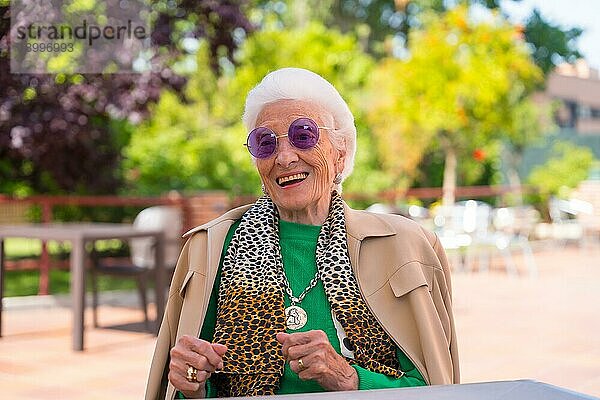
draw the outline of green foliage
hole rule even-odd
[[[551,196],[566,197],[570,189],[577,187],[579,183],[587,178],[591,167],[594,161],[594,156],[590,148],[575,145],[569,142],[557,142],[554,146],[551,158],[544,164],[534,168],[527,179],[527,182],[537,188],[542,201],[544,202]]]
[[[355,166],[352,174],[344,183],[344,191],[351,193],[358,193],[366,195],[374,195],[382,191],[393,187],[394,174],[391,174],[389,170],[382,168],[381,153],[378,151],[375,139],[371,131],[370,127],[366,124],[365,119],[360,112],[355,112],[357,130],[357,150],[355,160]],[[373,200],[367,204],[363,204],[365,207],[373,203]]]
[[[123,163],[128,184],[128,192],[140,195],[158,195],[173,190],[184,192],[225,189],[231,190],[232,194],[255,193],[260,185],[251,163],[242,144],[244,140],[239,120],[241,113],[235,118],[225,119],[223,110],[227,109],[221,86],[225,83],[225,79],[219,80],[209,67],[208,49],[204,41],[197,54],[197,73],[191,77],[185,91],[185,99],[169,91],[163,92],[158,103],[152,110],[152,117],[136,129],[124,151],[126,158]]]
[[[10,62],[16,48],[7,40],[0,40],[0,85],[2,92],[0,99],[0,192],[20,196],[38,193],[53,194],[115,194],[122,190],[120,163],[122,149],[130,140],[126,121],[136,124],[148,117],[148,105],[156,103],[163,89],[178,93],[185,85],[185,75],[173,67],[188,55],[184,44],[194,41],[194,36],[206,41],[210,56],[202,68],[208,65],[215,71],[222,60],[230,60],[241,37],[254,29],[241,10],[246,2],[218,2],[210,0],[180,1],[157,0],[145,3],[149,6],[152,35],[151,46],[143,55],[153,70],[138,74],[69,74],[78,63],[82,47],[76,44],[73,53],[65,52],[52,60],[51,52],[30,54],[36,64],[43,59],[55,63],[48,66],[50,71],[65,70],[56,74],[9,74]],[[84,17],[90,23],[97,19],[102,25],[116,13],[125,20],[119,0],[74,0],[63,3],[61,21],[80,23]],[[0,37],[7,39],[11,20],[23,15],[9,6],[10,1],[0,1]],[[51,6],[50,2],[38,2],[27,14],[41,16]],[[104,53],[96,52],[85,59],[89,65],[99,65]],[[115,72],[113,63],[106,72]],[[120,54],[115,54],[114,60],[121,59]]]
[[[544,104],[534,101],[530,98],[525,98],[512,105],[511,112],[512,116],[504,127],[505,131],[503,135],[507,142],[511,146],[511,151],[515,151],[521,154],[525,149],[528,146],[542,138],[545,132],[551,132],[554,128],[554,123],[552,119],[553,111],[553,106],[550,104]]]
[[[249,16],[254,24],[261,27],[274,23],[281,27],[285,27],[289,29],[300,28],[310,21],[328,21],[332,16],[332,4],[335,0],[255,0],[250,1]]]
[[[16,260],[26,258],[36,258],[41,255],[42,247],[41,241],[36,239],[22,238],[7,238],[4,243],[5,249],[5,256],[7,260]],[[117,239],[111,240],[102,240],[94,242],[96,249],[101,256],[106,257],[118,257],[127,256],[129,251],[125,242]],[[71,248],[71,242],[47,241],[47,247],[50,258],[54,260],[68,259]]]
[[[11,270],[5,271],[5,288],[4,297],[36,295],[38,292],[40,272],[36,270]],[[38,258],[41,253],[41,242],[35,239],[15,238],[7,238],[4,243],[7,260],[15,260]],[[127,257],[129,250],[125,243],[119,240],[103,240],[95,243],[96,249],[102,257]],[[52,267],[49,274],[50,290],[53,294],[70,292],[70,271]],[[106,276],[99,276],[99,290],[127,290],[135,288],[135,280],[125,279]],[[71,248],[70,243],[66,242],[48,241],[48,252],[53,263],[57,260],[68,260]],[[88,285],[88,292],[92,287]]]
[[[500,155],[501,148],[500,143],[496,141],[492,141],[486,146],[476,149],[470,154],[466,154],[461,158],[457,168],[457,178],[459,185],[463,186],[484,185],[491,185],[500,183],[502,178],[500,171],[501,170]],[[444,158],[444,153],[442,148],[434,143],[425,153],[422,158],[416,169],[415,178],[409,187],[439,187],[443,184]]]
[[[316,22],[297,29],[282,30],[274,26],[255,33],[244,42],[235,58],[236,66],[217,78],[208,67],[208,55],[204,46],[198,52],[196,73],[191,76],[185,91],[186,101],[170,92],[165,92],[153,110],[151,119],[135,130],[125,151],[126,159],[124,163],[130,192],[141,194],[159,194],[169,190],[192,191],[207,189],[225,189],[235,194],[258,193],[260,186],[258,175],[243,144],[246,133],[240,122],[246,95],[269,71],[289,66],[304,67],[319,73],[334,84],[355,110],[362,88],[373,65],[371,58],[362,52],[354,37],[330,30]],[[367,172],[378,168],[367,151],[358,161],[366,168],[353,180],[355,188],[367,182],[387,183],[383,177],[372,180]],[[359,141],[369,143],[367,131],[362,133]],[[357,126],[365,128],[357,113]]]
[[[542,17],[536,8],[526,23],[525,34],[526,39],[533,49],[533,57],[537,65],[543,70],[544,74],[550,73],[557,64],[561,62],[573,62],[582,56],[577,49],[576,41],[584,30],[577,28],[564,29],[559,26],[546,21]]]
[[[336,30],[326,28],[321,24],[313,22],[301,28],[283,30],[275,26],[269,26],[249,37],[241,47],[236,57],[237,67],[231,75],[231,84],[227,86],[228,93],[227,100],[237,101],[232,108],[229,104],[230,112],[236,114],[234,118],[239,118],[243,109],[243,102],[248,91],[253,87],[269,72],[280,68],[293,66],[312,70],[331,82],[352,106],[357,94],[364,83],[373,64],[372,58],[362,52],[355,38],[351,35],[345,35]]]
[[[5,288],[4,297],[27,296],[37,295],[39,286],[39,271],[35,270],[16,270],[5,272]],[[49,286],[52,294],[70,293],[70,270],[51,269],[49,275]],[[135,280],[131,279],[123,279],[119,277],[103,276],[99,276],[98,281],[99,291],[112,290],[132,290],[136,288]],[[91,292],[91,287],[89,284],[86,291]]]
[[[370,54],[379,58],[396,52],[407,46],[409,38],[410,31],[421,26],[423,14],[430,12],[442,13],[458,4],[472,5],[476,4],[491,9],[499,9],[501,0],[461,0],[452,2],[445,0],[336,0],[255,0],[252,5],[255,12],[251,14],[251,19],[259,25],[263,25],[264,21],[268,19],[265,15],[273,17],[283,26],[290,27],[303,25],[307,20],[321,21],[328,27],[338,29],[345,33],[354,33],[359,37],[362,48]]]
[[[497,11],[501,0],[366,0],[255,0],[234,3],[209,1],[181,2],[159,0],[152,3],[153,39],[153,62],[159,72],[148,75],[5,75],[0,84],[9,95],[0,104],[10,115],[0,126],[0,192],[23,196],[35,193],[100,193],[159,194],[169,190],[227,189],[234,193],[258,193],[259,179],[247,154],[241,146],[246,134],[240,122],[245,95],[267,72],[285,66],[302,66],[316,71],[332,82],[350,104],[358,129],[358,149],[355,172],[344,185],[347,191],[373,192],[407,186],[416,178],[420,184],[441,179],[439,173],[416,174],[424,155],[439,151],[441,137],[458,150],[460,161],[458,175],[464,184],[493,176],[493,162],[474,163],[470,155],[474,148],[487,148],[496,137],[507,139],[516,154],[540,133],[536,108],[525,99],[532,85],[540,85],[539,73],[531,69],[523,43],[516,39],[522,32],[534,53],[535,60],[546,73],[558,59],[570,61],[579,56],[574,43],[582,30],[562,28],[548,23],[535,11],[523,31],[512,29],[499,18],[487,24],[472,24],[463,11],[474,3]],[[75,1],[71,12],[105,5],[94,0]],[[13,127],[23,127],[23,145],[10,144]],[[8,1],[0,1],[0,15],[5,16],[2,27],[8,28]],[[199,36],[202,47],[195,56],[187,45]],[[8,69],[7,47],[0,46],[0,65]],[[72,208],[57,211],[67,219],[79,215]],[[147,117],[148,105],[153,105],[149,118],[137,128],[129,125]],[[413,55],[408,61],[390,57],[407,51]],[[371,78],[375,66],[372,57],[386,57]],[[371,88],[370,95],[363,90],[368,79]],[[120,188],[125,175],[126,188]],[[160,102],[154,103],[162,91]]]
[[[406,60],[386,58],[376,68],[370,80],[371,93],[366,109],[386,170],[395,171],[399,187],[405,187],[416,175],[416,169],[426,151],[433,145],[441,147],[446,152],[451,150],[457,153],[459,160],[467,160],[475,149],[492,146],[494,141],[512,133],[515,118],[514,109],[533,89],[542,76],[540,72],[531,61],[524,43],[519,40],[516,29],[498,15],[486,22],[475,22],[469,19],[467,7],[457,7],[441,16],[430,13],[422,29],[411,31],[410,58]]]
[[[202,103],[183,104],[179,98],[170,92],[164,92],[156,107],[153,117],[135,132],[125,152],[127,158],[125,163],[130,190],[139,195],[158,195],[170,190],[186,192],[210,189],[230,189],[240,193],[252,192],[258,183],[249,173],[249,160],[244,164],[239,155],[244,151],[241,140],[234,140],[238,136],[232,132],[232,127],[219,127]]]

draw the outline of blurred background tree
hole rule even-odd
[[[372,75],[370,84],[372,96],[369,100],[367,114],[382,153],[385,168],[396,172],[395,184],[399,187],[407,187],[427,149],[433,141],[445,153],[443,182],[444,204],[453,205],[458,158],[468,158],[468,155],[502,137],[521,120],[517,111],[541,79],[541,72],[532,62],[516,30],[499,15],[492,15],[488,21],[476,21],[470,18],[467,7],[457,7],[441,16],[431,15],[426,19],[422,28],[411,32],[408,59],[386,58],[379,63]]]
[[[553,105],[536,103],[532,98],[525,98],[514,105],[511,111],[512,117],[506,126],[498,127],[502,130],[502,141],[503,147],[500,154],[498,154],[502,161],[508,183],[512,190],[512,193],[509,202],[515,205],[522,205],[523,201],[523,195],[521,185],[521,179],[518,172],[518,168],[523,159],[525,150],[530,146],[541,140],[545,135],[554,130],[555,126],[552,117],[554,114]]]
[[[258,178],[242,145],[246,135],[240,121],[245,95],[269,70],[292,65],[310,68],[333,82],[348,101],[357,119],[359,149],[355,172],[345,185],[347,191],[375,193],[385,189],[442,184],[444,166],[452,164],[452,154],[462,160],[454,170],[462,184],[489,184],[498,180],[499,137],[516,153],[538,136],[546,114],[531,105],[528,95],[534,86],[544,85],[540,73],[530,66],[532,59],[546,74],[555,63],[580,57],[575,45],[580,29],[567,29],[548,23],[535,11],[523,27],[511,27],[501,16],[500,0],[337,0],[153,1],[151,70],[138,74],[98,75],[18,75],[9,73],[7,34],[10,14],[7,0],[0,0],[0,192],[21,195],[36,193],[158,194],[173,190],[227,189],[233,194],[258,193]],[[494,12],[493,22],[472,21],[473,15],[485,15]],[[520,41],[525,41],[534,57],[530,57]],[[435,93],[442,86],[450,91]]]
[[[371,58],[363,53],[353,37],[313,22],[293,29],[281,29],[275,23],[258,31],[243,42],[230,65],[218,76],[209,69],[200,69],[191,76],[184,90],[185,102],[171,92],[164,92],[158,104],[152,108],[151,117],[135,131],[125,151],[126,156],[125,167],[129,190],[136,193],[153,194],[161,193],[165,186],[178,190],[227,189],[233,194],[259,193],[260,181],[247,151],[242,145],[245,141],[246,133],[241,121],[246,93],[269,71],[288,66],[304,67],[319,73],[335,85],[351,104],[355,103],[364,82],[373,65]],[[210,56],[204,43],[200,41],[196,59],[197,65],[205,65]],[[305,54],[310,47],[310,58]],[[371,171],[364,171],[364,177]]]
[[[260,186],[258,177],[251,173],[252,165],[246,154],[239,128],[239,115],[235,120],[222,114],[229,114],[227,100],[223,93],[223,86],[229,83],[226,77],[219,77],[209,68],[205,68],[192,75],[183,91],[184,98],[171,91],[164,91],[159,102],[151,108],[151,117],[135,130],[128,145],[124,148],[125,160],[123,164],[127,183],[126,192],[147,195],[158,195],[164,192],[166,187],[183,192],[192,192],[201,190],[220,189],[231,190],[232,195],[255,192]],[[207,65],[210,58],[208,49],[205,42],[200,42],[195,59],[199,65]],[[236,109],[239,105],[232,104]]]
[[[553,155],[545,164],[535,167],[527,178],[528,183],[533,184],[538,190],[537,195],[541,198],[535,202],[546,203],[551,196],[563,198],[568,198],[569,191],[576,187],[582,180],[586,179],[593,162],[595,161],[593,153],[589,148],[562,141],[558,141],[553,147]]]
[[[524,33],[526,40],[531,46],[533,50],[532,56],[536,64],[541,68],[545,75],[549,74],[553,70],[555,66],[562,62],[567,62],[572,63],[583,56],[577,51],[576,41],[584,31],[577,27],[565,29],[544,19],[538,10],[534,9],[532,14],[527,21],[524,29]]]
[[[306,0],[302,1],[256,1],[257,8],[270,11],[283,26],[292,26],[310,18],[323,20],[327,25],[356,36],[363,49],[377,59],[407,59],[410,55],[411,31],[423,29],[426,19],[439,18],[458,5],[469,8],[471,14],[485,15],[491,12],[506,17],[502,10],[500,0],[464,0],[451,2],[440,0],[405,0],[387,1],[329,0],[321,1]],[[514,111],[511,118],[498,128],[504,147],[488,140],[474,156],[461,158],[461,164],[457,166],[457,174],[463,184],[491,184],[501,181],[500,168],[506,167],[508,182],[518,192],[520,187],[520,179],[515,169],[522,158],[525,147],[538,139],[546,132],[551,130],[551,109],[536,106],[524,94],[519,102],[513,101]],[[581,56],[576,47],[576,41],[582,31],[578,28],[564,28],[545,20],[538,10],[534,10],[523,26],[514,26],[515,33],[525,41],[527,49],[533,56],[533,60],[546,76],[559,62],[571,62]],[[381,167],[388,171],[398,167],[404,172],[403,163],[412,168],[413,174],[393,176],[383,173],[379,182],[388,187],[419,186],[438,186],[442,184],[444,162],[439,162],[442,148],[438,143],[430,142],[421,155],[415,148],[401,160],[392,161],[383,154],[377,157]],[[387,141],[400,140],[397,147],[401,148],[403,139],[389,131]],[[533,88],[539,89],[544,85],[545,79],[535,79],[535,87],[528,87],[528,95]],[[374,147],[373,138],[369,131],[369,149]],[[500,155],[507,155],[504,163],[497,162]],[[394,116],[388,114],[390,126],[395,123]],[[520,203],[521,195],[517,194],[515,201]],[[267,20],[262,12],[259,21]],[[423,50],[415,47],[416,52]]]
[[[176,2],[162,0],[153,2],[153,43],[152,70],[139,74],[96,75],[88,74],[52,75],[10,74],[8,33],[10,26],[10,6],[4,0],[0,5],[0,158],[0,192],[21,195],[36,193],[93,193],[98,194],[117,193],[123,181],[120,166],[121,148],[129,142],[129,136],[137,124],[148,116],[148,107],[159,99],[162,90],[167,89],[177,93],[183,89],[186,78],[171,68],[186,53],[182,45],[185,37],[201,37],[208,43],[211,53],[209,65],[216,69],[219,56],[231,57],[237,44],[233,33],[251,31],[251,26],[237,1],[212,2],[208,0]]]
[[[356,34],[365,50],[377,58],[393,55],[401,57],[406,54],[409,43],[410,30],[419,29],[423,23],[423,16],[432,12],[442,14],[459,5],[502,13],[501,0],[373,0],[367,1],[359,0],[258,0],[252,3],[262,16],[266,15],[261,11],[267,11],[272,15],[276,15],[284,26],[294,26],[298,21],[315,20],[323,21],[327,26],[339,29],[343,32]],[[579,28],[564,28],[546,20],[536,8],[524,25],[517,28],[524,34],[527,43],[532,48],[536,64],[547,74],[560,62],[572,62],[581,56],[577,49],[576,41],[583,31]],[[507,0],[517,3],[521,0]],[[259,17],[254,20],[263,20]]]

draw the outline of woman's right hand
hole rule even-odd
[[[211,373],[223,367],[222,357],[227,350],[227,347],[221,344],[211,343],[204,340],[187,335],[183,335],[177,342],[175,346],[170,350],[170,359],[168,379],[173,385],[178,390],[187,398],[201,398],[205,397],[205,382],[210,377]],[[191,382],[187,380],[187,370],[191,366],[197,369],[197,377],[196,382]]]

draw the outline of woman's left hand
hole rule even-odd
[[[320,384],[327,391],[357,390],[359,381],[357,372],[342,356],[337,353],[330,343],[326,334],[319,329],[306,332],[292,333],[277,333],[277,341],[282,344],[282,353],[289,363],[292,370],[297,373],[302,380],[313,380]]]

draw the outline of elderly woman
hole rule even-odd
[[[243,121],[250,131],[246,144],[262,180],[264,195],[251,205],[237,208],[210,222],[189,231],[174,276],[152,363],[146,395],[148,399],[238,396],[403,387],[408,386],[457,383],[459,379],[456,341],[451,305],[450,275],[446,258],[438,239],[415,223],[400,216],[369,213],[350,209],[340,197],[342,181],[352,172],[356,145],[356,131],[350,110],[335,88],[320,76],[304,69],[286,68],[268,74],[247,96]]]

